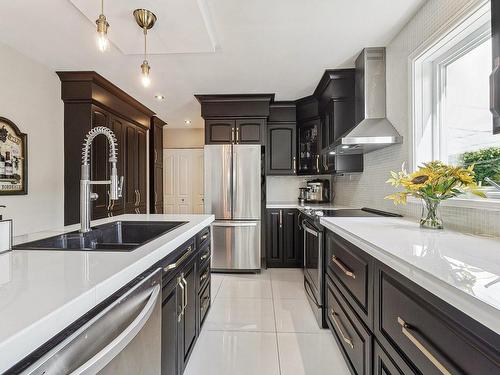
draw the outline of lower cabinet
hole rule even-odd
[[[162,295],[163,302],[162,307],[162,375],[179,375],[183,373],[198,337],[206,315],[210,307],[210,258],[205,256],[208,246],[201,248],[197,245],[206,241],[207,227],[194,238],[184,244],[175,252],[179,254],[178,258],[161,265],[165,269],[171,268],[165,272]]]
[[[286,267],[291,268],[295,267],[302,268],[303,258],[302,231],[299,221],[299,211],[295,209],[267,209],[266,214],[266,254],[267,266],[271,268],[276,267]]]
[[[326,244],[325,291],[325,314],[329,328],[337,340],[352,373],[356,375],[409,375],[476,374],[487,375],[500,374],[500,336],[384,264],[375,259],[345,239],[328,231]]]

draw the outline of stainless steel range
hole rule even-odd
[[[369,208],[355,209],[337,209],[317,210],[304,208],[300,210],[302,221],[302,227],[304,231],[304,286],[309,303],[314,313],[319,325],[324,328],[327,328],[323,310],[325,296],[324,295],[324,276],[325,272],[324,243],[324,233],[325,229],[319,222],[321,217],[369,217],[392,216],[401,216],[394,214]]]

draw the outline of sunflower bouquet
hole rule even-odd
[[[438,212],[438,206],[441,201],[459,196],[468,192],[484,198],[485,194],[479,189],[475,179],[474,164],[466,168],[459,166],[450,166],[438,161],[432,161],[421,166],[414,173],[409,173],[405,170],[404,163],[401,172],[391,171],[391,177],[386,181],[395,187],[404,187],[403,191],[388,195],[385,199],[393,200],[395,204],[406,204],[408,196],[411,196],[422,199],[424,203],[422,217],[420,221],[421,226],[437,229],[443,229],[443,224]]]

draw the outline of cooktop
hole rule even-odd
[[[378,217],[382,216],[389,217],[402,217],[401,215],[392,213],[369,208],[362,208],[360,209],[334,209],[312,210],[305,210],[304,213],[309,216],[318,219],[321,217]]]

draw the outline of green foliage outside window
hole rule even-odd
[[[474,171],[476,176],[476,181],[485,185],[490,185],[483,180],[488,177],[497,182],[500,182],[500,147],[491,147],[471,152],[467,152],[461,155],[461,164],[466,167],[472,164],[475,165]]]

